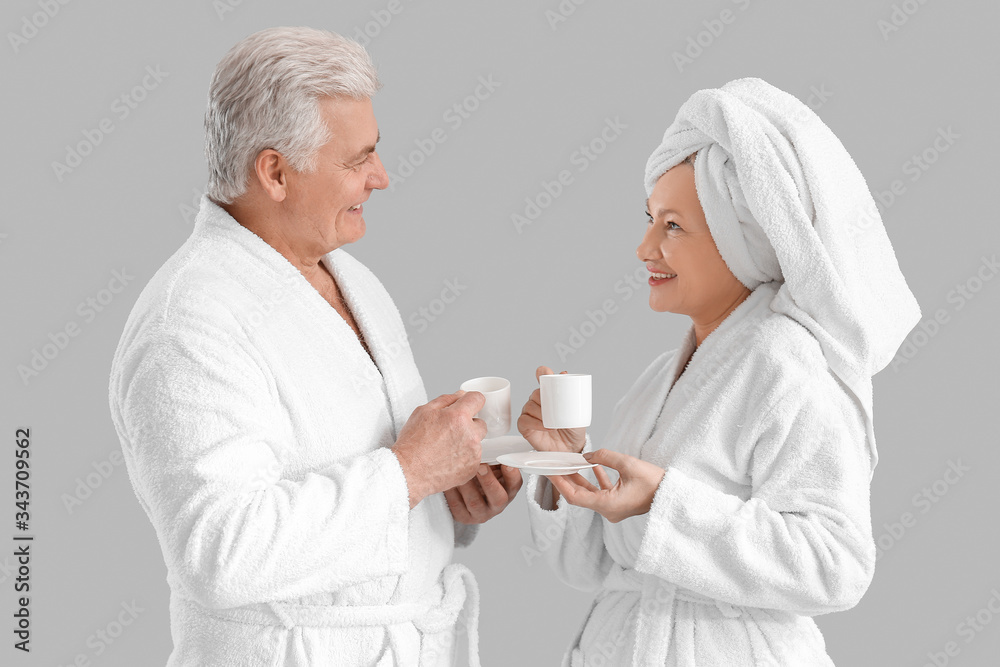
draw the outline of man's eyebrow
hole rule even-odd
[[[360,161],[376,150],[376,145],[380,140],[381,136],[379,130],[375,143],[371,145],[364,148],[352,158],[348,162],[348,164],[352,164],[356,162]]]
[[[673,214],[679,217],[684,217],[679,212],[673,209],[667,209],[661,208],[656,211],[654,217],[660,217],[669,214]],[[646,207],[647,213],[649,210],[649,201],[647,198],[646,203]]]

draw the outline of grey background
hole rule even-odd
[[[559,2],[401,2],[385,26],[370,24],[370,45],[385,87],[374,100],[381,133],[380,156],[390,172],[439,126],[448,138],[403,182],[366,203],[367,235],[347,250],[371,267],[393,295],[407,327],[430,396],[455,390],[463,379],[493,373],[511,378],[517,409],[533,388],[537,364],[595,375],[594,443],[601,444],[613,405],[654,356],[677,345],[690,320],[649,310],[644,288],[625,298],[623,277],[641,267],[634,253],[644,226],[642,176],[645,160],[689,94],[743,76],[758,76],[812,104],[853,155],[873,192],[901,191],[882,214],[900,264],[929,321],[940,309],[948,321],[910,339],[910,353],[875,378],[876,429],[881,457],[872,488],[873,527],[881,548],[874,583],[855,610],[817,618],[837,665],[924,665],[937,653],[938,664],[988,665],[1000,656],[1000,621],[986,605],[1000,603],[996,410],[998,295],[1000,284],[981,263],[1000,249],[996,213],[987,203],[997,176],[995,4],[964,2],[773,2],[638,3],[584,2],[552,28]],[[5,215],[0,226],[0,281],[4,295],[2,432],[4,437],[0,588],[4,665],[69,665],[80,654],[93,665],[163,665],[171,647],[164,566],[154,532],[134,496],[124,467],[106,463],[119,446],[107,406],[107,371],[124,322],[143,285],[192,231],[192,203],[205,184],[202,120],[210,75],[225,50],[247,34],[274,25],[310,25],[352,35],[387,12],[388,1],[341,3],[192,2],[130,3],[33,1],[3,3],[3,85]],[[591,599],[558,583],[541,560],[524,556],[530,542],[523,496],[457,556],[476,571],[482,586],[481,642],[484,665],[557,665]],[[32,434],[32,653],[13,651],[13,439],[16,426]],[[518,234],[510,219],[566,168],[574,181]],[[51,166],[106,117],[115,129],[60,181]],[[17,369],[71,322],[80,330],[44,369],[24,383]],[[578,350],[561,360],[555,348],[609,298],[617,309]],[[734,19],[681,72],[672,58],[727,8]],[[597,138],[609,117],[628,126],[582,173],[572,159],[579,146]],[[123,119],[113,111],[112,102],[141,82],[147,65],[169,74]],[[479,76],[501,83],[457,128],[444,115],[476,90]],[[117,269],[135,277],[91,321],[77,305],[102,294]],[[958,136],[916,180],[912,161],[947,127]],[[94,639],[133,601],[143,610],[109,646]],[[65,501],[95,471],[101,483],[69,512]],[[464,286],[452,304],[435,303],[449,279]],[[24,21],[43,25],[15,50],[10,33],[32,33]],[[419,325],[420,307],[436,310],[435,321]],[[978,289],[970,300],[956,296],[958,284]],[[950,462],[970,470],[946,482]],[[882,33],[895,10],[898,30]],[[979,612],[981,626],[961,625]],[[926,487],[935,501],[918,499]]]

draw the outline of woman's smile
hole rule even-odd
[[[648,281],[648,284],[653,287],[665,284],[678,276],[676,274],[651,272],[651,275]]]

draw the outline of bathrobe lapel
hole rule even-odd
[[[321,258],[336,280],[374,358],[374,363],[362,346],[353,330],[334,309],[324,302],[328,311],[339,321],[331,327],[340,337],[349,337],[351,341],[344,341],[343,349],[350,349],[352,354],[363,356],[375,379],[380,379],[383,383],[393,421],[395,439],[415,407],[427,402],[422,383],[415,371],[416,366],[406,341],[406,333],[399,312],[392,303],[375,297],[385,292],[382,286],[372,284],[378,281],[355,259],[342,249],[338,249]],[[316,296],[322,301],[317,291]]]
[[[611,435],[609,447],[636,457],[640,457],[643,445],[650,439],[663,412],[648,409],[650,405],[663,406],[670,397],[684,368],[685,363],[694,348],[694,330],[692,326],[683,340],[680,348],[664,354],[672,355],[668,362],[660,366],[659,377],[650,384],[653,388],[653,392],[644,396],[639,400],[631,400],[637,397],[628,397],[620,403],[617,409],[627,411],[617,423],[625,425],[624,429]]]

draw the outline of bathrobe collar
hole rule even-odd
[[[262,275],[274,282],[272,289],[286,288],[305,302],[339,347],[360,359],[382,377],[393,420],[394,440],[413,411],[412,399],[396,371],[399,366],[397,357],[409,351],[400,314],[390,301],[377,298],[379,291],[385,293],[384,286],[367,268],[341,247],[323,256],[321,260],[334,277],[353,316],[374,358],[374,363],[349,325],[307,280],[300,270],[272,246],[237,221],[224,209],[204,194],[192,234],[224,238],[244,251],[258,266]]]
[[[770,305],[780,286],[780,282],[762,283],[742,302],[697,346],[693,323],[688,329],[670,364],[665,369],[664,381],[656,384],[656,396],[651,396],[652,404],[663,406],[658,413],[647,409],[637,410],[630,421],[638,426],[635,436],[623,439],[619,446],[627,448],[622,450],[634,456],[641,456],[641,448],[651,438],[668,401],[686,401],[692,399],[700,387],[705,385],[719,358],[738,353],[743,347],[742,342],[750,329],[756,326],[771,312]],[[685,364],[690,357],[686,371]]]
[[[781,285],[781,281],[760,284],[697,346],[694,325],[690,326],[672,363],[668,393],[675,387],[690,391],[690,385],[698,383],[699,376],[703,377],[704,371],[705,359],[721,354],[730,355],[740,350],[733,346],[733,342],[741,340],[746,330],[759,323],[763,317],[771,312],[770,305]],[[690,362],[685,372],[684,367],[690,355]]]

